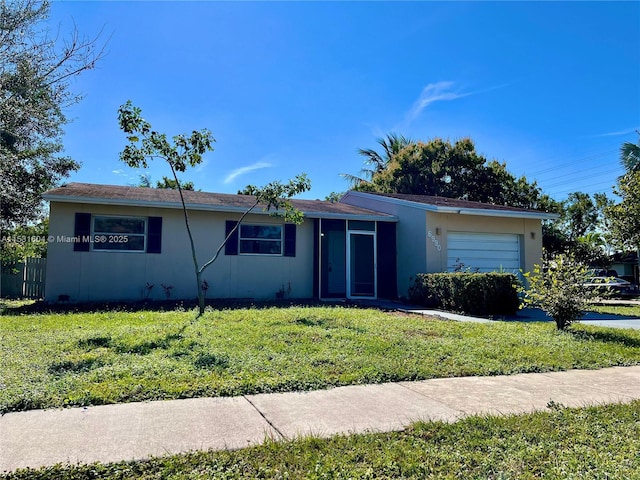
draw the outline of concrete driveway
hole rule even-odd
[[[623,328],[640,329],[640,318],[631,316],[607,314],[592,312],[588,312],[580,321],[580,323],[591,325],[616,328]],[[504,318],[507,321],[553,321],[553,319],[540,310],[532,308],[526,308],[519,311],[517,315]]]

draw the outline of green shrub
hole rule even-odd
[[[569,254],[558,254],[544,257],[542,265],[534,265],[533,272],[528,272],[524,275],[528,283],[528,287],[524,292],[524,301],[525,305],[539,308],[553,318],[559,330],[565,330],[574,322],[580,320],[590,303],[598,299],[600,294],[596,289],[590,289],[584,285],[590,277],[588,267]]]
[[[448,273],[418,274],[409,289],[409,300],[414,303],[428,307],[477,315],[512,315],[516,313],[519,307],[517,280],[514,275],[501,273],[465,273]]]

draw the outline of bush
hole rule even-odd
[[[598,298],[599,294],[597,290],[587,288],[584,284],[589,278],[589,272],[588,267],[570,255],[564,254],[558,254],[543,258],[543,265],[534,265],[534,270],[524,275],[529,284],[524,293],[524,304],[539,308],[553,318],[559,330],[564,330],[584,315],[584,311],[590,303]]]
[[[448,273],[418,274],[409,289],[409,300],[414,303],[428,307],[476,315],[514,315],[519,308],[518,289],[518,283],[515,275],[500,273],[468,273]]]

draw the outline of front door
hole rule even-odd
[[[376,257],[375,232],[357,232],[349,231],[349,246],[347,254],[349,267],[347,271],[348,275],[348,298],[376,298]]]

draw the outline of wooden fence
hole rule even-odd
[[[0,297],[7,298],[34,298],[38,299],[44,297],[46,262],[46,258],[28,258],[26,262],[18,263],[11,265],[3,266],[0,281]]]

